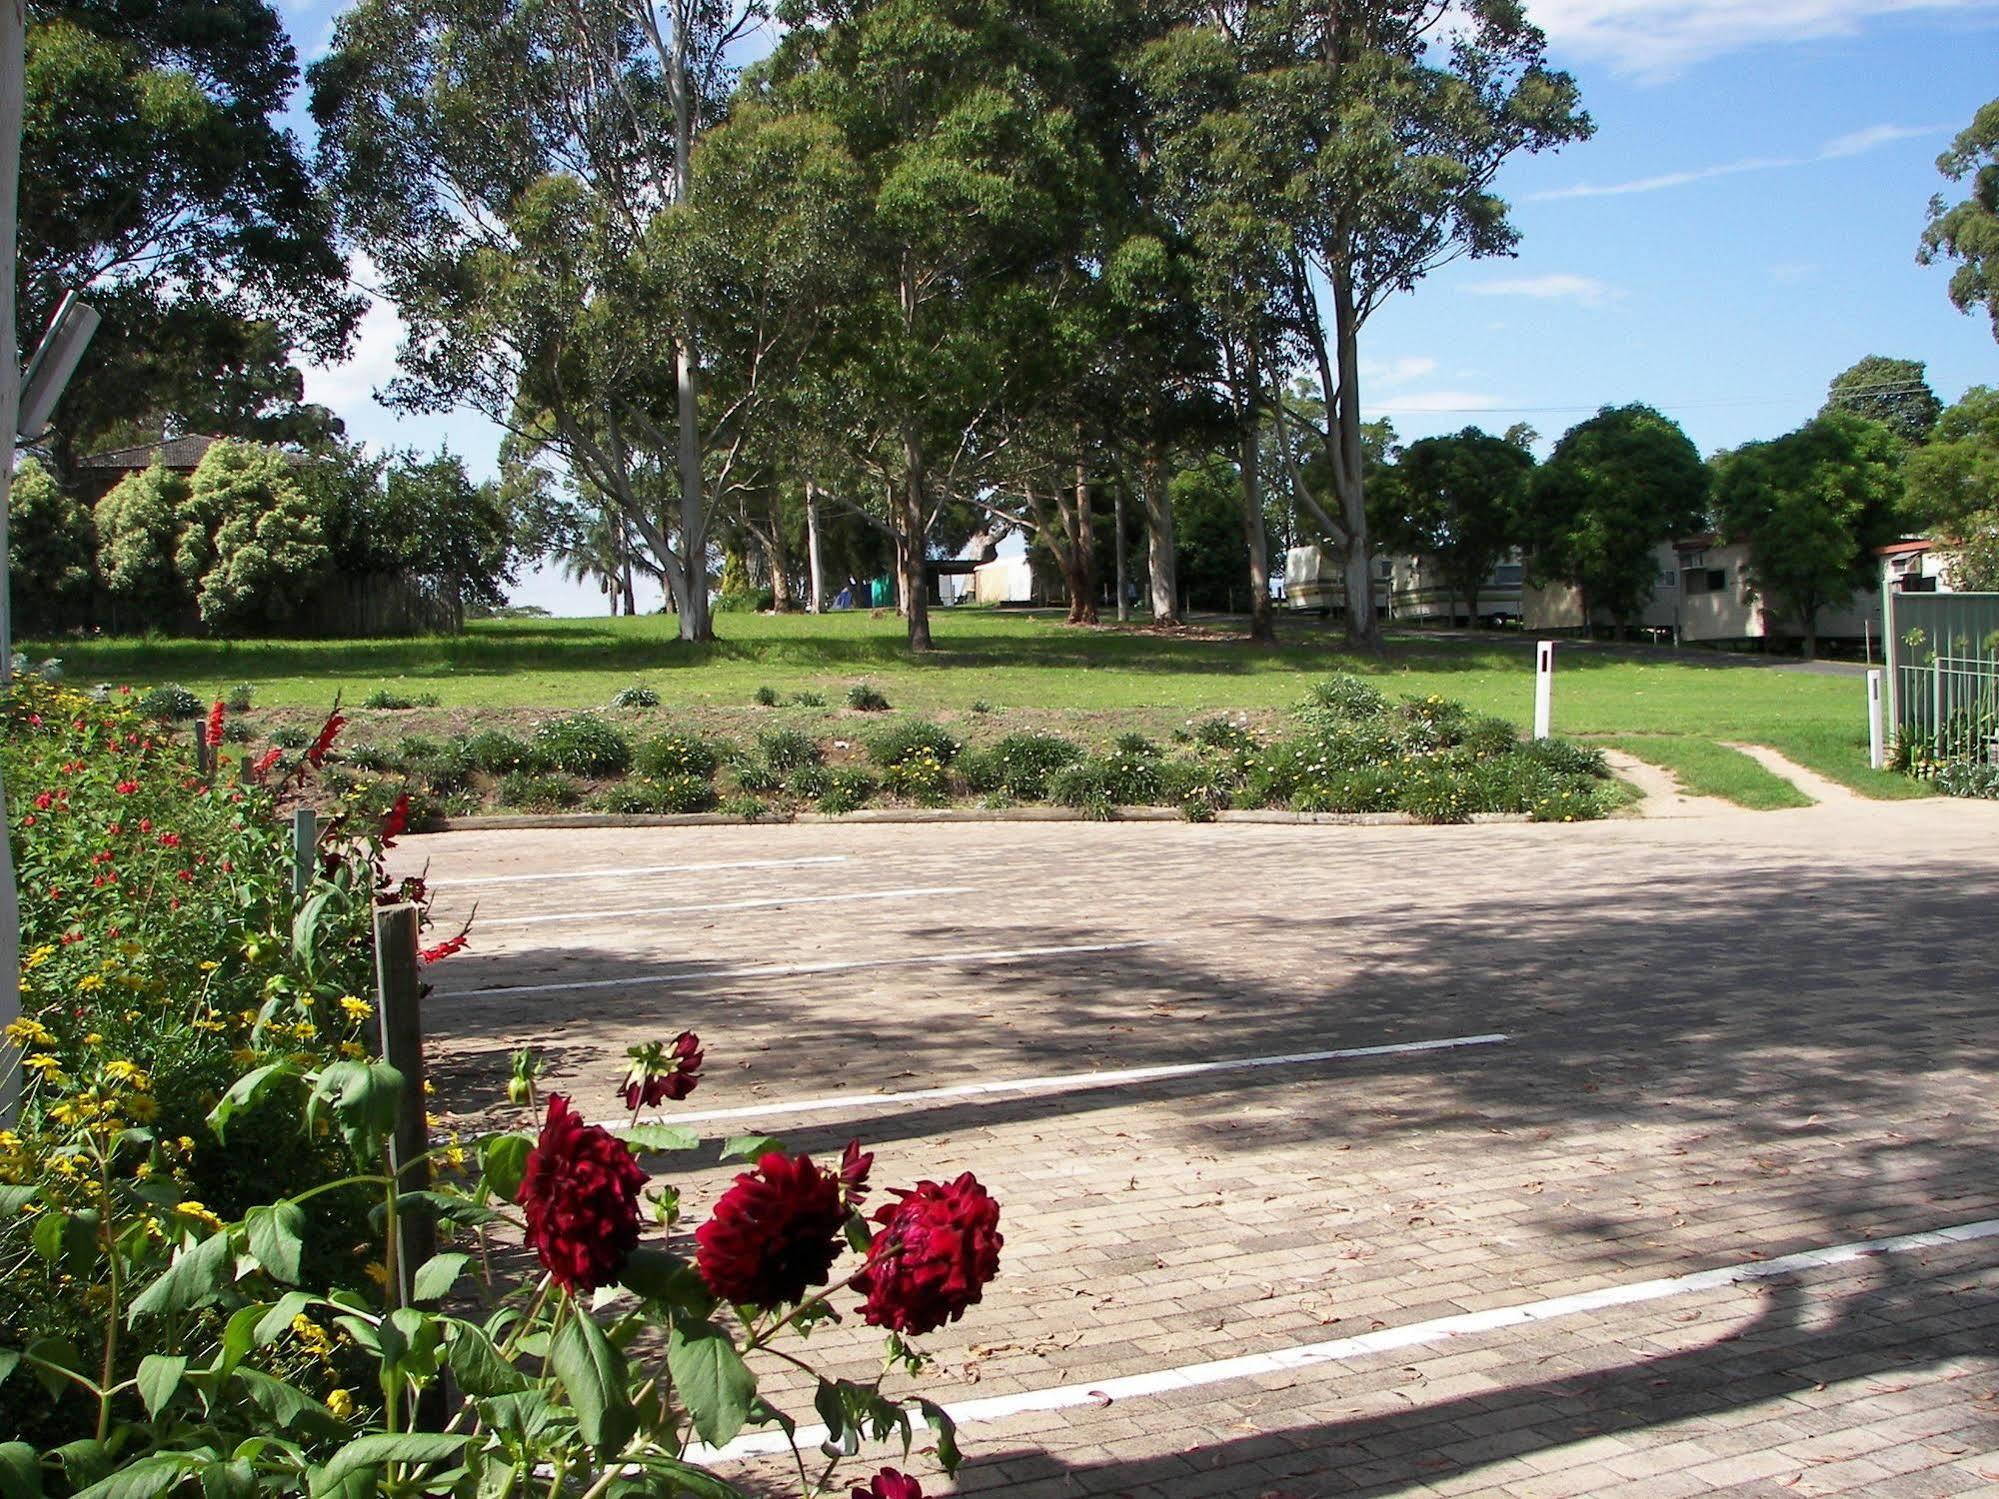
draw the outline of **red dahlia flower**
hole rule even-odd
[[[205,736],[207,745],[212,748],[221,746],[224,741],[224,724],[226,705],[222,700],[216,700],[212,706],[208,716]]]
[[[998,1232],[999,1206],[968,1171],[947,1185],[921,1180],[913,1191],[891,1190],[900,1201],[880,1207],[873,1216],[880,1227],[871,1244],[865,1266],[853,1279],[853,1286],[867,1297],[861,1311],[867,1323],[918,1336],[961,1317],[965,1309],[981,1299],[983,1285],[997,1273],[1002,1237]]]
[[[922,1490],[916,1479],[893,1468],[885,1467],[872,1478],[866,1488],[856,1485],[851,1490],[850,1499],[923,1499]]]
[[[633,1062],[618,1090],[629,1110],[656,1107],[663,1101],[680,1101],[689,1096],[699,1082],[699,1072],[703,1059],[698,1036],[691,1032],[682,1032],[668,1048],[656,1042],[627,1050]]]
[[[858,1205],[868,1193],[867,1180],[874,1158],[873,1152],[861,1152],[859,1139],[853,1139],[844,1148],[839,1175],[845,1199],[851,1204]]]
[[[712,1293],[729,1302],[766,1308],[800,1302],[811,1285],[823,1283],[840,1248],[840,1234],[849,1212],[841,1200],[839,1178],[801,1154],[794,1159],[774,1150],[764,1155],[753,1172],[742,1173],[717,1203],[712,1218],[697,1230],[696,1266]]]
[[[526,1240],[557,1284],[571,1291],[590,1291],[613,1282],[637,1244],[639,1235],[638,1193],[647,1176],[625,1144],[603,1128],[585,1123],[562,1094],[552,1094],[539,1140],[528,1156],[517,1200],[526,1213]]]

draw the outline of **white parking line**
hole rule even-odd
[[[1266,1353],[1192,1364],[1149,1373],[946,1404],[945,1408],[959,1426],[994,1421],[1023,1413],[1098,1405],[1343,1361],[1523,1325],[1746,1284],[1880,1256],[1909,1253],[1999,1236],[1999,1218],[1926,1232],[1846,1244],[1663,1279],[1656,1279],[1449,1317]],[[719,1449],[696,1446],[685,1455],[694,1462],[736,1459],[789,1451],[791,1441],[781,1432],[758,1432],[742,1436]],[[810,1450],[828,1437],[824,1426],[799,1427],[794,1438],[800,1449]],[[920,1432],[923,1417],[912,1408],[911,1419]]]
[[[1480,1035],[1289,1054],[1007,1080],[889,1093],[838,1096],[791,1102],[736,1107],[661,1117],[666,1123],[687,1124],[827,1111],[905,1107],[930,1101],[1098,1089],[1128,1083],[1196,1075],[1500,1044],[1512,1039],[1504,1033]],[[606,1129],[618,1130],[631,1125],[629,1117],[601,1122]]]
[[[783,896],[689,905],[660,905],[619,910],[563,913],[483,920],[477,924],[481,928],[525,926],[557,922],[585,923],[644,916],[667,918],[703,913],[846,902],[891,900],[972,893],[977,887],[923,887],[807,896]]]
[[[854,856],[812,856],[806,857],[725,861],[664,865],[606,868],[464,878],[441,881],[434,888],[447,889],[500,884],[651,876],[663,874],[833,864],[851,862]]]
[[[717,969],[685,969],[611,979],[445,991],[434,996],[439,999],[473,1000],[520,995],[609,989],[678,981],[797,976],[870,969],[928,965],[951,966],[1003,963],[1038,957],[1093,954],[1131,950],[1152,945],[1148,940],[1127,942],[935,953],[908,957]]]

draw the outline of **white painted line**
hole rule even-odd
[[[610,989],[679,981],[796,976],[869,969],[927,965],[950,966],[1002,963],[1045,956],[1096,954],[1131,950],[1151,945],[1147,940],[1114,943],[935,953],[908,957],[765,966],[713,970],[685,969],[621,978],[440,992],[436,998],[466,1000],[530,994]]]
[[[1650,1280],[1484,1311],[1446,1317],[1335,1340],[1117,1378],[947,1404],[945,1408],[959,1426],[1003,1419],[1017,1414],[1098,1405],[1342,1361],[1616,1307],[1683,1296],[1876,1257],[1944,1247],[1999,1236],[1999,1218],[1926,1232],[1852,1243],[1668,1278]],[[697,1445],[684,1455],[694,1463],[787,1452],[791,1443],[782,1432],[759,1432],[739,1437],[719,1450]],[[824,1426],[799,1427],[795,1439],[801,1449],[813,1448],[828,1436]],[[911,1421],[922,1431],[922,1416],[912,1408]]]
[[[1087,1090],[1161,1079],[1380,1056],[1408,1054],[1504,1043],[1512,1039],[1506,1034],[1496,1033],[1431,1040],[1185,1064],[1166,1064],[1120,1070],[1065,1074],[887,1093],[839,1096],[660,1116],[662,1121],[677,1125],[828,1111],[904,1107],[929,1101]],[[600,1124],[615,1131],[631,1126],[629,1116]]]
[[[484,920],[477,923],[479,928],[512,927],[561,922],[590,923],[634,917],[670,918],[701,913],[845,902],[891,900],[973,893],[976,887],[922,887],[808,896],[783,896],[689,905],[659,905],[619,910],[564,913]]]
[[[665,874],[832,864],[850,862],[853,856],[813,856],[809,857],[762,859],[629,867],[595,868],[573,871],[557,871],[515,875],[500,875],[439,881],[434,888],[449,889],[486,885],[651,876]]]

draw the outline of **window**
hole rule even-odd
[[[1720,568],[1704,568],[1690,567],[1684,572],[1685,593],[1692,595],[1722,591],[1727,588],[1727,570]]]

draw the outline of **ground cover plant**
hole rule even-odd
[[[522,732],[521,713],[600,708],[637,679],[660,693],[660,713],[732,732],[755,733],[753,695],[764,686],[786,713],[823,709],[836,724],[851,685],[864,678],[902,710],[933,715],[968,713],[978,703],[1009,725],[1076,736],[1112,712],[1159,735],[1195,715],[1238,712],[1264,717],[1293,704],[1307,681],[1337,673],[1357,675],[1393,695],[1440,695],[1524,727],[1532,712],[1532,641],[1504,633],[1476,642],[1400,634],[1381,657],[1353,655],[1317,621],[1284,618],[1273,648],[1251,647],[1223,620],[1215,628],[1172,631],[1077,630],[1036,612],[960,608],[934,616],[935,653],[918,660],[904,649],[901,620],[859,612],[831,615],[730,615],[721,641],[678,643],[670,617],[479,621],[460,636],[350,642],[166,640],[53,641],[34,644],[31,653],[63,657],[70,680],[256,686],[260,714],[314,713],[342,689],[353,702],[382,685],[403,696],[436,693],[445,711],[410,716]],[[1563,735],[1672,735],[1763,744],[1870,797],[1922,796],[1932,791],[1909,777],[1867,769],[1863,686],[1850,676],[1796,671],[1751,657],[1563,643],[1558,651],[1555,726]]]
[[[217,1496],[364,1494],[499,1495],[536,1483],[576,1494],[736,1492],[698,1464],[695,1446],[722,1447],[746,1427],[825,1423],[830,1452],[901,1437],[904,1464],[920,1431],[946,1471],[958,1462],[949,1416],[919,1395],[925,1361],[914,1340],[965,1315],[1000,1268],[999,1204],[970,1173],[879,1193],[859,1141],[823,1166],[760,1135],[724,1141],[721,1158],[746,1164],[696,1227],[669,1181],[650,1184],[645,1160],[701,1143],[656,1115],[698,1086],[705,1051],[692,1034],[637,1049],[603,1083],[629,1110],[623,1131],[584,1123],[569,1097],[538,1095],[538,1065],[523,1053],[508,1091],[521,1123],[467,1142],[447,1133],[422,1161],[389,1165],[404,1079],[370,1050],[371,911],[379,902],[426,899],[421,879],[388,880],[380,856],[405,833],[411,805],[400,794],[384,816],[338,802],[306,888],[294,893],[281,808],[337,760],[338,710],[299,751],[267,750],[240,774],[203,775],[185,746],[133,707],[29,681],[8,698],[4,763],[22,891],[24,1008],[3,1055],[25,1073],[17,1126],[0,1134],[0,1247],[9,1271],[0,1316],[0,1467],[6,1494],[149,1499],[179,1490]],[[805,1334],[837,1315],[881,1329],[887,1354],[873,1379],[818,1377],[810,1411],[780,1413],[757,1393],[760,1365],[811,1369]],[[837,1458],[798,1455],[799,1493],[848,1492]],[[397,1258],[411,1214],[433,1221],[441,1243],[421,1264]],[[860,1478],[864,1494],[921,1495],[917,1478],[887,1466]],[[467,941],[465,931],[423,950],[424,963],[446,959]],[[220,744],[228,710],[218,699],[203,727]]]

